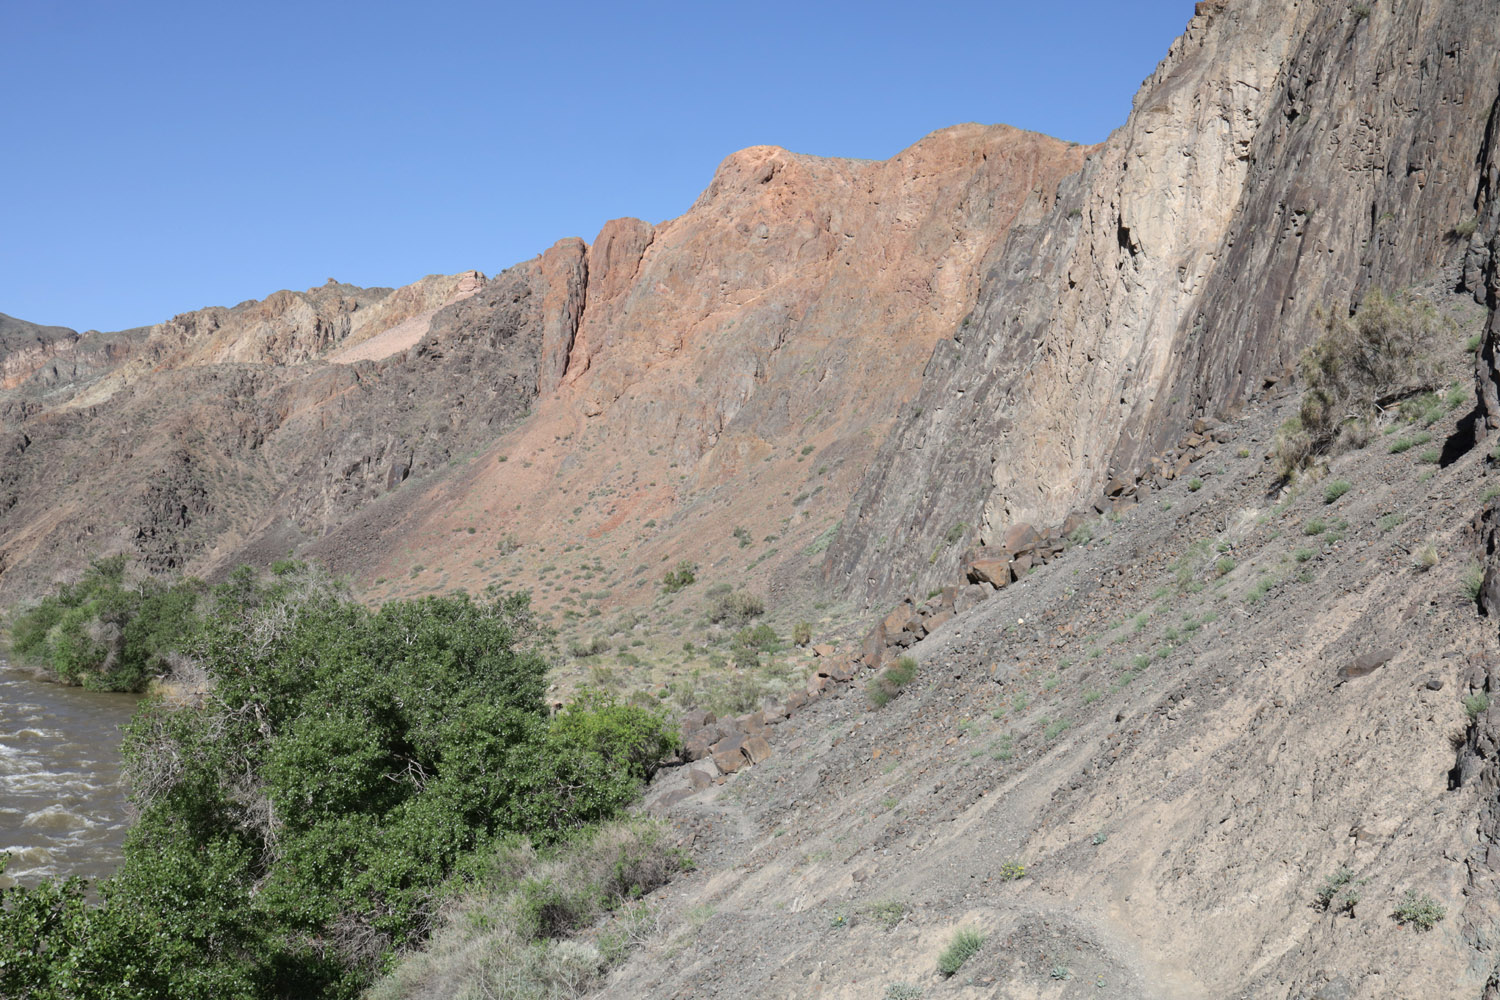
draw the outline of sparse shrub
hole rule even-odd
[[[1325,504],[1332,504],[1352,489],[1352,484],[1345,480],[1334,480],[1325,486],[1323,499]]]
[[[1469,566],[1465,571],[1461,580],[1462,592],[1471,601],[1478,601],[1483,585],[1485,576],[1483,567],[1477,563]]]
[[[1418,459],[1419,463],[1426,464],[1439,464],[1441,456],[1439,450],[1435,448],[1430,449],[1426,449],[1418,455]]]
[[[1250,457],[1250,449],[1242,447],[1237,450],[1236,454],[1238,458],[1243,459]]]
[[[1488,710],[1490,703],[1487,693],[1481,692],[1464,697],[1463,704],[1468,718],[1472,721]]]
[[[1316,536],[1324,533],[1327,529],[1327,525],[1322,519],[1314,518],[1306,522],[1303,526],[1302,530],[1304,535],[1311,536]]]
[[[743,626],[764,614],[765,610],[764,602],[760,597],[745,591],[735,591],[714,593],[711,589],[712,598],[706,613],[711,623],[727,625],[731,627]]]
[[[1070,968],[1061,964],[1055,964],[1052,968],[1049,975],[1052,980],[1065,981],[1072,978]]]
[[[1440,559],[1438,551],[1433,543],[1427,542],[1418,548],[1413,557],[1415,565],[1420,569],[1425,570],[1435,567]]]
[[[1222,576],[1226,575],[1234,569],[1237,564],[1233,558],[1225,556],[1217,560],[1215,564],[1215,569],[1218,575]]]
[[[1423,388],[1431,381],[1435,368],[1430,352],[1442,322],[1434,306],[1413,296],[1398,297],[1376,291],[1368,294],[1353,317],[1328,316],[1321,336],[1302,356],[1298,369],[1307,386],[1295,424],[1289,421],[1278,431],[1276,446],[1278,468],[1285,478],[1331,448],[1343,427],[1353,422],[1373,420],[1378,400]]]
[[[877,708],[883,707],[891,701],[899,691],[915,677],[919,666],[915,657],[907,655],[901,657],[894,663],[886,667],[866,688],[867,694],[873,706]]]
[[[793,641],[796,646],[806,646],[811,642],[812,636],[812,628],[810,623],[806,622],[800,622],[794,626],[793,633]]]
[[[1372,9],[1370,3],[1357,2],[1350,5],[1350,10],[1357,22],[1365,20],[1370,16]]]
[[[1326,912],[1341,913],[1345,912],[1352,913],[1362,894],[1361,890],[1366,880],[1355,881],[1352,869],[1343,865],[1337,872],[1325,878],[1315,894],[1315,903],[1318,908]]]
[[[663,577],[662,588],[663,592],[669,594],[676,593],[695,582],[697,566],[686,560],[681,560],[673,570],[669,570]]]
[[[966,523],[960,522],[949,529],[945,536],[945,543],[950,546],[959,541],[969,529]]]
[[[748,530],[741,526],[735,528],[732,534],[737,540],[740,548],[748,547],[752,542],[752,538]]]
[[[984,935],[973,929],[965,928],[958,931],[948,945],[938,957],[938,971],[946,978],[950,978],[971,958],[980,951],[984,943]]]
[[[923,987],[903,981],[893,983],[888,984],[884,996],[884,1000],[921,1000],[924,994]]]
[[[1406,890],[1392,915],[1402,925],[1410,925],[1424,931],[1429,930],[1446,916],[1446,908],[1430,895],[1424,893],[1419,894],[1414,890]]]
[[[1027,870],[1024,864],[1014,861],[1007,861],[1001,865],[1000,875],[1003,880],[1010,881],[1020,880],[1026,876]]]
[[[894,929],[904,917],[906,912],[905,904],[896,900],[885,900],[871,904],[865,911],[886,930]]]
[[[1477,354],[1482,344],[1483,338],[1482,334],[1475,334],[1466,339],[1464,346],[1465,351],[1470,354]]]
[[[1195,492],[1201,489],[1203,485],[1203,479],[1195,477],[1188,482],[1187,487],[1190,491]]]
[[[1454,227],[1454,232],[1457,237],[1465,239],[1472,237],[1477,230],[1478,226],[1478,217],[1475,215],[1461,221]]]
[[[1087,545],[1094,537],[1092,524],[1088,523],[1084,523],[1077,526],[1068,536],[1068,540],[1070,544],[1077,546]]]

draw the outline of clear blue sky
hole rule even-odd
[[[940,127],[967,121],[1002,122],[1082,142],[1097,142],[1125,120],[1133,94],[1189,20],[1193,0],[936,3],[589,3],[195,3],[15,0],[0,5],[0,142],[0,313],[78,328],[117,329],[156,322],[190,309],[263,297],[278,288],[306,288],[332,277],[362,285],[400,285],[426,274],[476,268],[492,274],[570,235],[590,240],[609,218],[630,215],[656,222],[684,212],[731,151],[762,142],[812,154],[886,158]]]

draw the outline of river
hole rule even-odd
[[[44,875],[78,875],[92,879],[112,872],[121,858],[121,844],[130,820],[119,751],[122,732],[136,705],[137,696],[101,693],[54,684],[0,661],[0,851],[11,854],[4,884],[32,884]]]

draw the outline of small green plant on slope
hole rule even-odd
[[[1413,890],[1406,890],[1392,915],[1402,925],[1409,925],[1424,931],[1429,930],[1446,916],[1446,908],[1430,895],[1424,893],[1420,894]]]
[[[938,971],[946,978],[951,978],[971,958],[981,950],[985,939],[982,933],[972,929],[965,928],[958,931],[948,945],[940,954],[938,960]]]
[[[918,662],[914,657],[907,655],[900,658],[893,664],[885,668],[867,687],[867,694],[872,705],[877,708],[883,707],[891,701],[899,691],[915,677],[918,669]]]
[[[884,900],[872,904],[864,911],[886,930],[894,929],[904,918],[906,911],[905,903],[895,900]]]
[[[1482,692],[1467,696],[1462,700],[1467,715],[1470,720],[1476,719],[1488,710],[1490,703],[1490,699],[1486,693]]]
[[[922,987],[908,982],[898,981],[887,985],[883,1000],[921,1000],[924,994]]]
[[[662,589],[664,593],[671,594],[676,593],[695,582],[697,567],[689,561],[683,560],[663,576]]]
[[[1348,492],[1352,488],[1352,484],[1345,480],[1336,480],[1327,484],[1324,491],[1324,504],[1332,504]]]
[[[1342,866],[1334,874],[1327,876],[1315,894],[1315,902],[1318,908],[1326,912],[1340,913],[1347,912],[1352,914],[1362,895],[1362,888],[1367,880],[1355,880],[1353,871],[1348,866]]]
[[[1471,564],[1464,572],[1461,582],[1463,592],[1470,601],[1477,601],[1482,590],[1485,576],[1484,568],[1478,564]]]

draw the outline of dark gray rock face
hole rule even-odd
[[[1288,376],[1300,351],[1317,336],[1316,311],[1350,310],[1370,289],[1397,289],[1442,273],[1496,303],[1497,128],[1500,117],[1500,18],[1485,0],[1446,0],[1417,7],[1245,0],[1204,4],[1138,95],[1130,119],[1060,188],[1055,206],[1017,225],[989,260],[979,307],[931,357],[921,390],[860,487],[823,567],[828,581],[878,605],[956,578],[960,553],[940,543],[953,524],[979,524],[988,545],[1016,521],[1056,526],[1072,508],[1092,500],[1111,477],[1135,472],[1197,416],[1233,413],[1247,398]],[[1500,425],[1494,316],[1481,370],[1491,426]]]
[[[53,356],[16,362],[23,385],[0,401],[6,460],[0,464],[0,549],[9,552],[6,593],[25,593],[103,551],[132,551],[150,571],[213,571],[241,560],[284,557],[292,546],[328,535],[375,499],[398,489],[408,477],[432,475],[524,415],[536,397],[545,285],[536,261],[497,275],[473,295],[438,311],[427,334],[409,350],[380,361],[284,365],[236,363],[168,367],[132,379],[99,402],[42,409],[45,368],[89,339],[61,330],[39,341],[35,331],[14,326],[20,341],[5,356],[18,359],[42,342]],[[86,400],[89,382],[81,378],[61,390]]]

